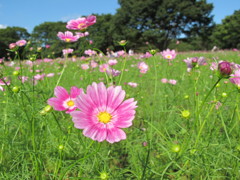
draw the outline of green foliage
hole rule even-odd
[[[214,31],[213,35],[213,39],[217,46],[224,49],[235,48],[240,48],[240,40],[239,42],[240,36],[240,10],[236,11],[235,11],[233,15],[229,16],[222,20],[222,24],[217,25]]]

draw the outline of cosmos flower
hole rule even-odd
[[[87,50],[86,50],[83,52],[87,55],[92,56],[97,54],[97,52],[93,50],[89,49]]]
[[[117,64],[119,62],[115,59],[110,59],[108,62],[109,65],[112,66]]]
[[[187,72],[189,72],[195,67],[196,67],[200,66],[205,65],[207,64],[205,58],[203,57],[198,57],[200,58],[196,57],[191,57],[193,58],[188,58],[183,60],[187,65]]]
[[[103,64],[99,65],[99,71],[101,72],[105,72],[109,69],[109,65],[107,64]]]
[[[133,82],[128,82],[127,84],[132,87],[134,87],[134,88],[138,86],[138,84]]]
[[[93,84],[88,86],[86,94],[85,93],[81,93],[76,100],[76,107],[81,111],[74,111],[70,113],[75,127],[79,129],[83,129],[83,135],[99,142],[101,142],[105,140],[111,143],[117,142],[126,139],[126,133],[120,128],[127,128],[131,126],[132,122],[135,117],[135,111],[137,102],[132,98],[128,99],[124,101],[125,95],[125,91],[119,86],[111,86],[107,88],[105,86],[102,82],[98,84],[94,82]]]
[[[96,23],[96,16],[91,15],[87,17],[81,17],[75,20],[71,20],[67,23],[66,28],[73,30],[82,30],[87,28],[87,27],[92,25]]]
[[[235,70],[234,74],[230,75],[230,79],[229,77],[230,82],[233,82],[231,83],[238,85],[236,86],[240,88],[240,69],[236,71]]]
[[[71,54],[74,50],[70,48],[66,49],[64,49],[62,50],[63,54],[64,55]]]
[[[169,49],[162,51],[161,54],[162,55],[164,59],[172,60],[175,59],[176,55],[177,55],[175,51],[176,50],[172,50]]]
[[[70,94],[70,96],[68,93],[65,88],[61,87],[62,86],[57,86],[54,91],[54,95],[57,97],[53,97],[49,99],[48,100],[48,104],[54,108],[54,110],[61,111],[66,111],[66,113],[69,113],[75,110],[76,108],[76,104],[75,106],[76,101],[75,101],[78,96],[84,91],[80,88],[74,87],[76,86],[71,87]]]
[[[89,69],[89,65],[87,64],[81,64],[81,68],[84,70],[85,70]]]
[[[26,45],[27,41],[26,43],[26,40],[20,40],[16,42],[16,45],[20,47]]]
[[[57,36],[62,40],[66,42],[74,42],[78,40],[80,38],[76,35],[75,37],[72,32],[68,31],[64,32],[66,33],[58,32]]]
[[[147,72],[149,68],[147,64],[146,63],[142,61],[143,62],[139,62],[138,65],[139,70],[140,68],[140,73],[146,73]]]

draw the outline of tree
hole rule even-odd
[[[114,24],[120,33],[125,36],[127,40],[136,40],[135,46],[139,45],[143,40],[147,41],[155,46],[160,49],[165,49],[171,39],[177,38],[183,35],[190,37],[203,35],[212,24],[212,17],[210,14],[214,5],[206,3],[206,0],[137,0],[119,0],[120,7],[117,11]]]
[[[222,24],[217,25],[214,31],[213,36],[213,40],[216,44],[219,47],[224,49],[235,48],[240,48],[240,10],[236,10],[233,15],[229,16],[222,20]]]
[[[21,27],[8,27],[4,29],[0,29],[0,57],[7,57],[7,53],[8,53],[7,49],[8,49],[10,43],[14,43],[19,40],[22,39],[23,39],[27,40],[29,37],[30,36],[26,29]]]

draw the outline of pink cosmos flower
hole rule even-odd
[[[93,60],[91,60],[90,64],[92,68],[96,68],[98,65],[98,63]]]
[[[47,49],[51,47],[51,46],[47,44],[46,43],[45,48],[47,48]]]
[[[109,69],[109,65],[107,64],[103,64],[99,65],[99,71],[101,72],[105,72]]]
[[[76,99],[79,95],[83,93],[83,90],[80,88],[74,87],[76,86],[71,87],[70,94],[69,96],[68,92],[63,87],[59,86],[57,86],[54,90],[54,95],[57,97],[53,97],[49,99],[48,100],[48,104],[54,108],[54,110],[59,111],[66,111],[66,113],[69,113],[73,111],[77,108],[76,105]]]
[[[45,74],[37,74],[34,76],[34,80],[43,80],[45,76]]]
[[[71,20],[67,23],[66,28],[73,30],[79,30],[86,29],[87,27],[92,25],[96,23],[96,16],[90,15],[92,16],[88,16],[86,19],[86,17],[82,17],[75,20]]]
[[[191,58],[188,58],[183,60],[187,65],[187,72],[189,72],[195,67],[205,65],[207,64],[205,59],[206,58],[202,57],[197,58],[199,57],[195,57]]]
[[[162,55],[164,59],[173,60],[176,56],[177,55],[175,51],[176,50],[172,50],[168,49],[163,51],[162,50],[161,55]]]
[[[230,79],[229,77],[230,82],[233,82],[231,83],[238,85],[236,86],[240,87],[240,69],[236,71],[235,70],[234,74],[230,75]]]
[[[13,49],[18,45],[15,43],[10,43],[9,45],[9,49]]]
[[[127,84],[132,87],[134,87],[134,88],[138,86],[138,84],[133,82],[128,82]]]
[[[52,73],[50,73],[45,76],[47,77],[52,77],[56,74]]]
[[[89,49],[87,50],[86,50],[83,52],[87,55],[92,56],[96,54],[96,51]]]
[[[70,113],[75,127],[79,129],[83,129],[83,135],[99,142],[106,140],[110,143],[118,142],[122,140],[126,139],[126,133],[120,128],[127,128],[131,126],[132,122],[135,117],[135,112],[137,101],[134,101],[134,98],[131,98],[124,101],[125,95],[125,91],[119,86],[111,86],[107,89],[102,82],[98,84],[94,82],[93,84],[88,86],[86,94],[85,93],[81,93],[76,100],[76,107],[81,111],[74,111]]]
[[[88,36],[89,34],[89,32],[83,32],[85,33],[80,32],[76,32],[76,34],[79,38]]]
[[[81,68],[84,70],[85,70],[89,69],[89,65],[87,64],[81,64]]]
[[[113,69],[107,69],[106,72],[108,75],[112,75],[114,77],[119,76],[121,73],[121,71]]]
[[[75,37],[72,32],[68,31],[64,32],[66,33],[58,32],[57,36],[62,40],[66,42],[74,42],[78,40],[80,38],[76,35]]]
[[[108,62],[109,65],[112,66],[117,64],[119,62],[115,59],[110,59]]]
[[[138,65],[139,70],[140,68],[140,73],[146,73],[147,72],[149,68],[147,64],[146,63],[142,61],[143,62],[139,62]]]
[[[28,79],[28,77],[26,76],[19,76],[19,81],[20,79],[22,83],[25,83]]]
[[[9,80],[8,82],[6,77],[2,78],[4,79],[0,79],[0,89],[1,91],[5,91],[5,90],[2,86],[8,85],[6,86],[10,85],[10,81]],[[4,81],[3,82],[3,80],[4,80]]]
[[[117,51],[117,55],[119,56],[123,56],[125,53],[125,51],[123,50],[119,51]]]
[[[62,50],[63,54],[64,55],[71,54],[74,50],[70,48],[66,49],[64,49]]]
[[[147,52],[143,55],[139,57],[142,58],[148,58],[153,57],[151,56],[153,55],[148,52]]]
[[[169,82],[167,83],[174,85],[176,85],[177,81],[173,79],[171,79],[167,81]]]
[[[26,40],[20,40],[16,42],[16,45],[20,47],[26,45],[27,41],[26,43]]]
[[[168,83],[168,79],[164,78],[160,80],[162,81],[160,82],[164,83]]]

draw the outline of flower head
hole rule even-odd
[[[48,104],[52,106],[55,109],[53,110],[62,111],[66,111],[66,113],[69,113],[75,110],[76,108],[76,101],[75,103],[76,98],[84,91],[80,88],[80,89],[74,86],[71,89],[70,94],[62,87],[61,86],[57,86],[54,91],[54,95],[57,97],[53,97],[49,99],[48,100]]]
[[[172,60],[175,59],[176,55],[177,55],[175,51],[176,50],[172,50],[169,49],[162,51],[161,54],[162,55],[164,59]]]
[[[66,33],[58,32],[57,36],[62,40],[66,42],[74,42],[78,40],[80,38],[76,35],[75,37],[72,32],[68,31],[64,32]]]
[[[93,84],[88,86],[86,94],[85,93],[81,93],[76,100],[76,107],[81,111],[74,111],[70,113],[72,117],[75,127],[79,129],[83,129],[83,134],[88,137],[99,142],[101,142],[105,140],[111,143],[117,142],[121,140],[126,139],[126,133],[120,128],[126,128],[130,127],[135,116],[135,111],[137,102],[132,98],[128,99],[124,101],[125,95],[125,91],[119,86],[111,86],[107,88],[105,86],[102,82],[98,84],[94,82]]]
[[[236,86],[240,87],[240,69],[236,71],[235,70],[234,74],[230,75],[230,79],[229,77],[230,82],[233,82],[231,83],[238,85]]]
[[[73,30],[82,30],[87,28],[87,27],[92,25],[96,23],[96,16],[91,15],[87,17],[82,17],[75,20],[71,20],[67,23],[66,28]]]
[[[149,68],[147,64],[146,63],[142,61],[143,62],[139,62],[138,65],[139,70],[140,68],[140,73],[146,73],[147,72]]]
[[[223,61],[219,63],[218,66],[219,75],[222,77],[225,77],[226,78],[230,76],[230,74],[232,74],[233,69],[231,63],[226,61]]]
[[[26,40],[20,40],[16,42],[16,45],[21,47],[22,46],[26,45],[27,41],[26,43]]]
[[[62,50],[63,54],[63,55],[70,54],[74,51],[73,49],[69,48],[68,49],[64,49]]]

